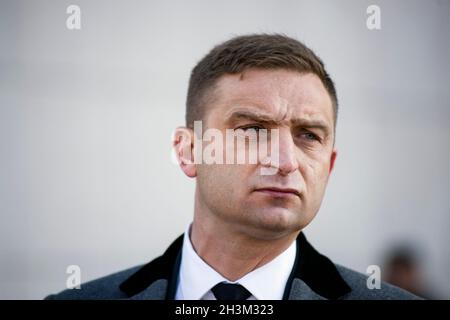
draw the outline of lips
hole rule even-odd
[[[269,195],[277,197],[284,197],[295,196],[300,197],[300,192],[296,189],[292,188],[272,187],[262,187],[264,188],[259,188],[255,189],[256,192],[260,192]]]

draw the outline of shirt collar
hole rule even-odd
[[[217,284],[224,281],[228,283],[239,283],[249,290],[256,299],[263,300],[281,300],[283,296],[284,290],[295,261],[296,253],[296,243],[295,241],[284,251],[274,259],[261,267],[256,269],[234,282],[230,282],[205,262],[195,251],[190,240],[190,230],[191,224],[189,224],[186,229],[183,242],[181,263],[179,277],[179,288],[184,299],[199,300],[213,287]]]

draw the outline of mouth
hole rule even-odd
[[[261,188],[255,189],[255,192],[257,192],[274,197],[278,197],[282,198],[289,197],[299,197],[300,199],[300,193],[297,189],[289,188],[269,187],[263,187],[265,188]]]

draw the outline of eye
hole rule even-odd
[[[320,138],[315,134],[311,132],[307,131],[301,134],[301,136],[306,138],[307,140],[314,141],[320,141]]]
[[[251,129],[255,130],[257,132],[262,129],[264,129],[264,127],[260,125],[255,124],[253,125],[248,125],[239,127],[234,130],[236,130],[240,129],[245,131]]]

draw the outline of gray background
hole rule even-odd
[[[0,1],[0,298],[38,299],[65,288],[67,265],[79,264],[85,281],[147,261],[160,254],[192,219],[194,181],[186,178],[170,158],[170,141],[173,128],[183,123],[185,98],[190,69],[212,46],[234,35],[252,32],[282,32],[302,40],[321,56],[336,82],[341,106],[337,132],[338,160],[321,210],[306,232],[312,243],[334,260],[362,272],[371,264],[382,265],[385,252],[399,241],[409,241],[420,249],[426,279],[440,296],[450,298],[450,216],[449,82],[450,66],[450,1],[91,1]],[[81,7],[82,30],[72,32],[66,28],[66,7],[74,3]],[[371,31],[366,28],[366,7],[374,3],[381,7],[381,31]]]

